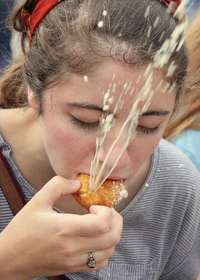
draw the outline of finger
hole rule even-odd
[[[86,252],[80,255],[74,255],[74,256],[70,258],[70,257],[67,258],[67,262],[68,270],[73,271],[80,271],[81,268],[83,272],[89,269],[90,272],[91,270],[92,269],[87,266],[88,256],[89,252]],[[98,251],[93,251],[95,252],[89,251],[93,253],[94,259],[96,263],[95,268],[95,270],[99,269],[99,268],[104,262],[104,266],[110,257],[111,258],[114,253],[115,248],[114,247],[106,250]]]
[[[111,211],[110,214],[111,215],[110,218],[111,218],[110,222],[111,222],[110,226],[114,225],[116,221],[116,219],[119,227],[117,228],[121,228],[121,232],[122,231],[123,225],[123,220],[120,214],[113,208],[109,208],[110,210]],[[101,211],[102,211],[102,206],[94,205],[90,207],[90,213],[94,214],[99,217],[103,214],[102,213]],[[104,207],[103,209],[109,209],[106,207]]]
[[[58,270],[57,271],[56,275],[58,275],[69,273],[72,273],[76,272],[74,273],[85,272],[90,272],[102,269],[107,265],[108,260],[108,259],[101,262],[96,263],[95,267],[93,268],[89,268],[86,263],[82,265],[73,266],[71,267],[67,266],[66,268]],[[51,275],[54,276],[55,274],[55,273]]]
[[[89,210],[91,214],[94,214],[98,215],[98,212],[101,211],[102,207],[103,206],[97,205],[92,205]]]
[[[98,235],[94,237],[87,237],[89,238],[84,237],[80,237],[74,238],[70,240],[65,247],[66,251],[67,251],[72,254],[79,254],[80,252],[84,253],[88,251],[93,251],[106,250],[112,248],[113,248],[119,243],[121,235],[117,233],[117,235],[114,231],[113,233],[104,234],[102,235]],[[62,241],[65,242],[65,241],[66,240]]]
[[[123,227],[123,219],[121,215],[113,208],[111,208],[112,214],[112,223],[111,227],[116,226],[114,225],[118,226],[118,231],[119,229],[122,233]]]
[[[84,252],[89,250],[93,250],[95,251],[100,250],[104,250],[109,248],[114,247],[120,242],[122,230],[123,228],[123,220],[120,214],[116,213],[116,218],[113,218],[110,229],[106,232],[104,233],[98,232],[90,231],[90,235],[80,236],[80,234],[77,237],[74,233],[73,235],[73,239],[69,242],[67,246],[69,251],[75,253],[75,254],[81,251]],[[96,230],[96,226],[94,227],[95,226],[89,228],[91,228],[91,229],[95,228]],[[80,233],[80,229],[79,232]]]
[[[86,263],[85,265],[75,268],[73,272],[83,272],[83,271],[87,272],[91,272],[99,270],[104,268],[107,264],[108,260],[107,260],[100,262],[96,264],[95,268],[89,268]]]
[[[57,218],[57,222],[60,223],[65,230],[67,236],[77,236],[77,232],[79,237],[89,237],[94,236],[108,232],[111,226],[112,218],[112,211],[110,208],[103,206],[99,206],[99,209],[96,214],[77,215],[71,214],[63,214],[58,216]]]
[[[64,178],[59,176],[55,176],[33,197],[32,201],[42,205],[42,206],[47,207],[51,206],[52,207],[53,205],[61,196],[71,194],[77,191],[80,187],[80,183],[81,182],[77,181],[68,180]]]
[[[110,208],[104,207],[104,209],[107,208],[105,209],[110,209],[110,227],[106,232],[110,229],[111,229],[115,227],[117,231],[118,231],[122,232],[123,226],[123,219],[121,215],[113,208]],[[97,217],[101,217],[102,213],[101,211],[102,207],[103,206],[99,206],[93,205],[95,206],[91,206],[90,211],[92,213],[94,213]]]
[[[123,228],[123,219],[121,215],[116,211],[113,209],[111,209],[112,213],[113,214],[109,231],[108,231],[105,233],[98,236],[98,235],[91,237],[90,238],[90,245],[93,250],[99,250],[99,245],[101,245],[101,248],[104,249],[109,248],[113,246],[116,246],[120,241]]]
[[[111,247],[111,248],[103,250],[95,251],[89,251],[92,252],[95,260],[97,264],[107,260],[112,257],[115,251],[115,247]],[[88,253],[90,252],[85,252],[87,253],[83,254],[83,263],[82,263],[83,265],[87,263],[88,257]]]

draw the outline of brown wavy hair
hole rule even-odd
[[[178,110],[174,116],[166,129],[164,136],[166,139],[170,141],[177,136],[182,132],[187,129],[193,129],[200,130],[200,9],[199,12],[189,27],[186,33],[186,41],[188,49],[189,55],[189,60],[188,73],[182,95],[181,96],[179,102]]]
[[[81,75],[85,75],[91,72],[100,64],[104,61],[110,58],[132,65],[140,65],[152,61],[155,54],[160,48],[165,40],[168,39],[176,27],[177,23],[173,16],[166,12],[166,7],[159,0],[106,0],[102,1],[96,0],[65,0],[56,5],[44,18],[37,29],[34,35],[31,48],[27,47],[26,32],[21,20],[21,10],[24,3],[23,2],[15,8],[10,17],[10,24],[13,29],[21,33],[21,41],[23,52],[23,57],[13,63],[0,80],[0,107],[6,108],[21,107],[28,105],[26,94],[27,85],[29,84],[39,102],[42,98],[42,93],[49,85],[58,80],[61,75],[65,74],[66,82],[72,74]],[[184,44],[179,51],[174,51],[169,62],[175,61],[177,67],[171,79],[171,83],[176,82],[177,86],[177,92],[179,93],[186,75],[187,61],[187,54]],[[97,23],[102,20],[104,10],[107,10],[107,16],[103,18],[104,24],[100,29]],[[148,8],[149,10],[148,16],[144,16]],[[159,19],[159,23],[155,27],[155,22]],[[182,38],[178,38],[177,47]],[[149,30],[153,25],[154,27],[149,34]],[[167,71],[163,67],[162,72]]]

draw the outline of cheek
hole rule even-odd
[[[80,134],[74,133],[71,131],[72,132],[68,132],[60,133],[60,137],[63,139],[60,139],[60,146],[63,147],[63,150],[67,150],[68,154],[70,158],[74,156],[74,155],[79,159],[81,160],[84,157],[94,155],[95,147],[95,141],[94,141],[87,136],[81,136]]]
[[[141,137],[136,137],[131,145],[132,146],[131,151],[131,156],[134,162],[134,164],[138,166],[139,167],[151,156],[154,150],[158,144],[161,138],[161,135],[157,134],[159,135],[148,136],[148,135]]]
[[[49,155],[55,157],[61,161],[63,161],[67,164],[77,165],[77,164],[91,160],[94,155],[95,149],[95,139],[86,133],[83,133],[69,124],[65,125],[55,121],[50,122],[44,122],[43,132],[44,134],[44,140],[47,152]]]

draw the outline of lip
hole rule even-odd
[[[115,176],[109,176],[108,179],[114,181],[123,181],[126,179],[121,178],[123,177]]]
[[[126,179],[119,176],[111,175],[113,176],[109,176],[107,179],[109,180],[116,181],[125,181]],[[78,173],[78,175],[82,174],[86,174],[90,176],[90,174],[86,172],[81,172],[83,173]]]

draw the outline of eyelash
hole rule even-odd
[[[78,128],[90,130],[95,129],[99,127],[99,122],[87,122],[81,121],[81,120],[76,118],[73,116],[71,116],[71,120],[72,124],[75,124]]]
[[[155,134],[159,132],[160,125],[158,125],[152,128],[150,128],[138,125],[137,128],[137,129],[145,134]]]
[[[79,128],[84,129],[91,130],[95,129],[99,127],[99,122],[85,122],[78,119],[73,116],[71,116],[71,123],[75,125]],[[158,133],[160,126],[161,125],[158,125],[152,128],[150,128],[138,125],[137,127],[137,131],[138,130],[145,134],[154,134]]]

